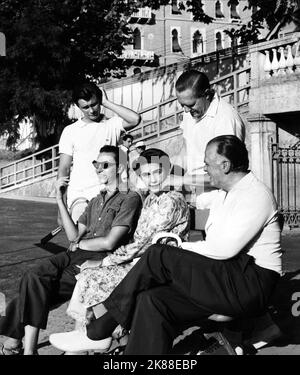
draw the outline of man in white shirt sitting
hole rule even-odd
[[[205,168],[210,178],[210,183],[219,189],[202,195],[197,200],[199,207],[210,207],[210,214],[206,226],[206,239],[202,241],[183,243],[181,248],[158,244],[151,246],[104,303],[104,314],[87,326],[87,333],[78,343],[78,350],[92,349],[92,343],[98,349],[107,347],[108,338],[118,324],[131,331],[125,354],[166,354],[170,352],[173,341],[185,324],[194,325],[214,314],[221,314],[234,318],[259,316],[265,311],[270,296],[282,272],[282,255],[280,243],[280,230],[276,200],[271,191],[248,170],[249,163],[247,150],[243,142],[233,135],[215,137],[208,143],[205,153]],[[74,343],[74,332],[60,334],[56,338],[67,351],[68,343]]]

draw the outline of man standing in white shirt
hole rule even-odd
[[[85,350],[87,343],[90,350],[93,340],[97,349],[107,344],[107,339],[118,324],[130,331],[130,337],[124,354],[130,355],[145,354],[168,354],[172,348],[173,341],[186,325],[195,325],[214,314],[226,315],[234,318],[259,316],[264,312],[277,281],[282,273],[282,255],[280,243],[280,230],[276,200],[271,191],[248,170],[248,154],[244,143],[231,134],[214,138],[208,143],[205,153],[205,168],[210,178],[210,183],[219,189],[205,194],[203,200],[198,199],[199,204],[209,205],[211,209],[206,228],[207,238],[202,241],[182,243],[182,248],[158,244],[151,246],[103,304],[107,311],[87,326],[87,334],[77,350]],[[71,333],[64,333],[65,347],[68,348],[68,342],[74,341]]]
[[[182,130],[186,148],[185,163],[186,174],[183,180],[185,184],[209,185],[207,180],[204,179],[204,154],[207,143],[216,136],[223,135],[236,135],[241,141],[245,141],[245,124],[243,120],[236,110],[228,103],[217,95],[210,87],[209,79],[205,74],[196,70],[191,70],[184,72],[178,79],[175,87],[178,101],[182,106],[185,112],[183,116],[183,120],[180,126]]]
[[[60,138],[59,145],[60,159],[58,173],[58,178],[70,176],[70,180],[67,192],[67,202],[69,209],[76,201],[77,203],[72,212],[72,217],[75,223],[85,208],[88,201],[99,193],[99,182],[91,162],[96,159],[101,148],[105,145],[117,146],[122,132],[130,129],[139,124],[141,118],[139,114],[130,109],[112,102],[108,99],[105,92],[101,90],[93,83],[87,82],[74,89],[73,96],[73,102],[79,107],[83,114],[83,117],[74,123],[64,128]],[[117,115],[109,119],[104,116],[101,112],[101,106],[113,112]]]

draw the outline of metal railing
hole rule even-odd
[[[279,147],[278,144],[271,144],[272,170],[272,190],[277,200],[280,211],[283,215],[286,223],[290,228],[299,227],[300,223],[300,145],[300,141],[293,146],[288,148]]]
[[[7,190],[13,187],[26,183],[34,181],[43,177],[48,176],[55,175],[58,168],[59,158],[58,145],[56,145],[35,153],[27,157],[18,160],[6,165],[0,169],[0,190],[6,189]]]
[[[58,144],[42,151],[33,154],[0,168],[0,191],[8,190],[16,186],[32,182],[47,176],[55,175],[58,169],[59,155]],[[141,111],[142,121],[140,125],[129,132],[134,136],[135,141],[157,138],[164,134],[178,130],[183,111],[175,97],[147,108]],[[250,80],[250,68],[247,67],[240,70],[233,72],[211,82],[216,88],[219,94],[234,106],[239,112],[246,112],[248,107],[249,100]]]

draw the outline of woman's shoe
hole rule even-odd
[[[14,348],[6,348],[1,342],[0,347],[0,356],[3,355],[21,355],[23,354],[23,350],[22,346],[21,346]]]
[[[50,343],[55,347],[65,352],[79,352],[91,350],[95,350],[103,352],[107,352],[111,345],[112,339],[111,337],[100,340],[92,340],[87,337],[86,332],[82,331],[73,331],[61,333],[51,334],[49,338]]]

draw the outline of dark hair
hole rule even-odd
[[[117,166],[122,165],[126,166],[127,160],[127,156],[125,152],[118,147],[110,145],[104,145],[100,150],[99,152],[102,153],[112,153]]]
[[[210,83],[207,75],[199,71],[195,70],[188,70],[181,74],[176,82],[175,87],[176,91],[182,92],[188,89],[192,89],[193,93],[197,98],[205,95],[209,95],[212,98],[214,94],[214,90],[210,88]]]
[[[78,104],[78,101],[81,99],[88,101],[89,100],[95,95],[99,102],[99,104],[102,104],[102,92],[99,87],[95,84],[91,82],[86,82],[84,83],[79,85],[74,88],[72,96],[73,103]]]
[[[143,165],[152,163],[156,163],[162,166],[166,173],[169,173],[171,165],[169,156],[163,151],[159,149],[154,148],[150,148],[148,149],[143,151],[137,159],[133,163],[133,167],[134,171],[138,174],[140,173],[140,167]]]
[[[125,134],[122,138],[123,141],[127,141],[125,140],[130,139],[133,141],[133,136],[130,134]]]
[[[214,138],[208,142],[207,147],[212,144],[217,144],[217,153],[227,158],[231,163],[231,172],[247,172],[249,165],[248,151],[247,151],[245,143],[240,140],[239,138],[234,135],[223,135]]]

